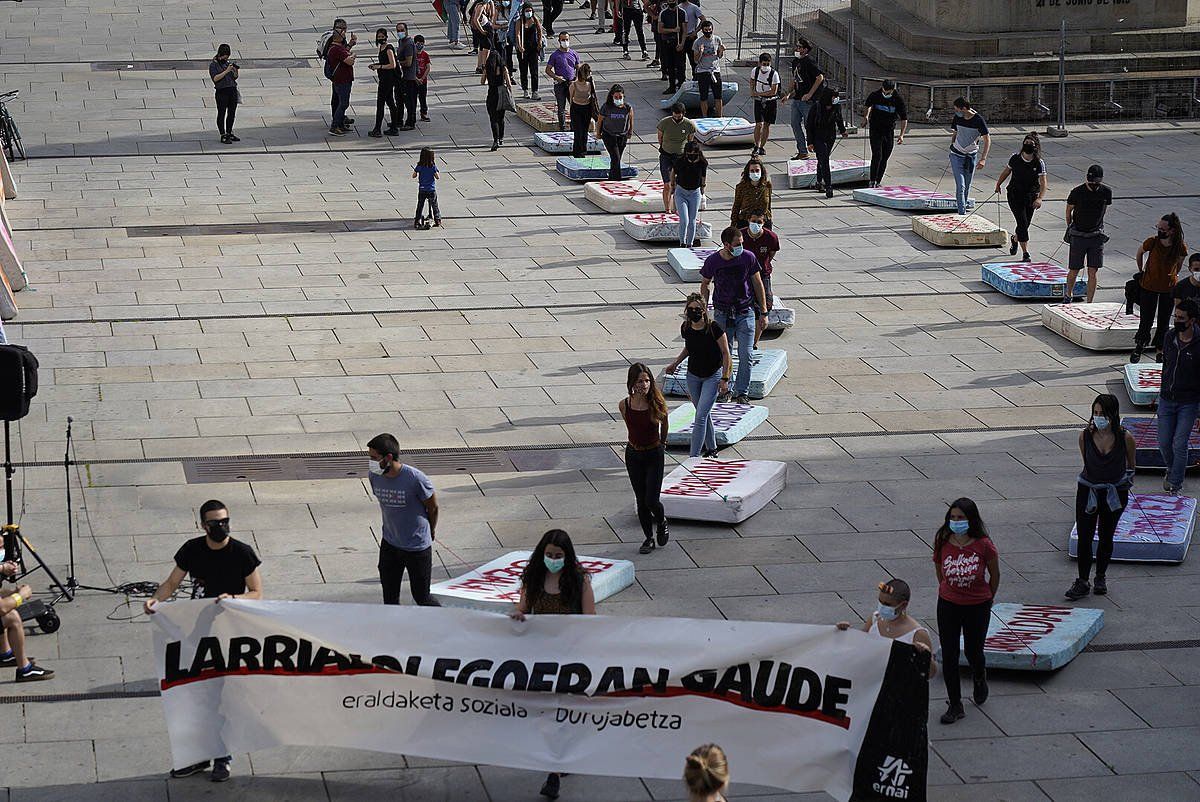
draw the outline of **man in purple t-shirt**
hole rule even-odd
[[[701,269],[702,280],[700,292],[707,305],[710,295],[714,311],[713,320],[728,333],[732,333],[738,343],[738,364],[732,394],[736,403],[748,403],[748,391],[751,378],[752,354],[758,313],[766,314],[767,304],[760,266],[754,254],[744,249],[742,232],[738,228],[731,226],[721,232],[722,248],[708,257]]]
[[[558,37],[558,48],[547,60],[545,72],[553,81],[553,89],[557,104],[557,116],[558,128],[560,132],[565,131],[565,111],[570,83],[575,79],[577,69],[580,63],[580,57],[576,52],[570,49],[570,35],[566,32],[561,32]]]

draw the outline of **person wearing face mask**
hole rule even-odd
[[[522,574],[519,600],[509,616],[516,621],[525,621],[527,616],[554,615],[596,615],[594,591],[589,577],[579,561],[570,536],[562,529],[553,529],[546,532],[533,550]],[[562,774],[551,771],[539,794],[553,800],[559,797]]]
[[[734,403],[749,404],[748,391],[751,379],[752,357],[757,318],[764,316],[768,306],[759,263],[754,254],[745,250],[741,230],[731,226],[721,232],[722,248],[709,256],[702,265],[700,293],[707,304],[711,294],[715,322],[725,331],[732,333],[738,344],[738,366],[733,389]]]
[[[685,81],[685,64],[683,50],[686,31],[686,15],[674,0],[668,0],[659,13],[658,32],[661,38],[662,52],[662,64],[669,86],[661,93],[665,95],[675,94]]]
[[[645,538],[639,550],[639,554],[650,554],[655,547],[657,529],[657,546],[665,546],[669,539],[665,513],[660,497],[665,461],[665,450],[668,428],[668,408],[649,367],[639,362],[631,365],[627,375],[627,396],[618,404],[618,410],[627,427],[628,438],[625,450],[625,467],[635,495],[637,515]]]
[[[699,214],[701,202],[706,184],[708,163],[702,154],[698,143],[690,140],[684,148],[683,157],[676,161],[671,174],[670,187],[679,221],[679,233],[680,247],[691,247],[698,243]]]
[[[408,571],[410,590],[413,600],[419,606],[442,606],[430,593],[432,569],[432,544],[436,537],[439,508],[434,487],[429,477],[413,466],[401,463],[398,458],[399,444],[393,435],[384,432],[368,441],[369,488],[379,503],[382,516],[382,530],[378,566],[384,605],[398,605],[404,573]]]
[[[1163,361],[1163,343],[1173,305],[1171,295],[1180,269],[1188,251],[1179,217],[1171,212],[1158,220],[1155,236],[1146,239],[1139,248],[1135,258],[1138,270],[1140,322],[1135,338],[1135,347],[1129,361],[1136,363],[1147,346],[1156,349],[1156,361]],[[1157,324],[1152,339],[1150,334],[1151,326]]]
[[[1040,139],[1034,131],[1024,137],[1020,151],[1012,155],[996,181],[995,192],[999,193],[1005,180],[1011,177],[1007,189],[1007,202],[1016,222],[1015,234],[1010,236],[1010,255],[1015,255],[1019,246],[1023,253],[1022,262],[1031,262],[1028,246],[1030,225],[1034,212],[1041,207],[1047,187],[1047,170],[1041,154]]]
[[[614,84],[609,90],[605,103],[600,107],[596,127],[601,136],[610,159],[609,179],[613,181],[621,181],[621,161],[627,142],[633,131],[633,107],[627,104],[623,87],[619,84]]]
[[[732,362],[725,329],[709,318],[706,300],[700,293],[694,292],[688,295],[685,306],[685,320],[679,331],[684,344],[678,355],[664,370],[672,375],[685,358],[688,362],[686,380],[689,397],[695,409],[691,434],[689,457],[714,457],[717,453],[715,429],[711,419],[711,410],[718,397],[727,396],[732,369]]]
[[[334,93],[334,105],[331,123],[330,134],[336,136],[344,136],[348,128],[353,122],[353,118],[346,118],[346,112],[349,107],[354,77],[353,66],[356,58],[346,41],[344,28],[335,27],[326,54],[326,63],[332,67],[332,81]]]
[[[1188,463],[1189,437],[1197,418],[1200,400],[1200,307],[1195,300],[1189,298],[1180,302],[1173,312],[1173,330],[1166,339],[1157,412],[1158,445],[1167,472],[1162,486],[1167,493],[1178,494],[1182,491],[1185,471]]]
[[[863,632],[874,633],[881,637],[905,643],[933,654],[933,644],[928,630],[922,626],[918,620],[909,614],[908,609],[912,591],[908,583],[898,578],[892,578],[878,585],[878,604],[870,617],[860,628]],[[835,625],[839,630],[846,631],[851,627],[850,622],[840,621]],[[935,677],[937,670],[936,661],[931,660],[929,678]]]
[[[1173,305],[1177,307],[1179,303],[1188,298],[1195,299],[1200,303],[1200,253],[1194,253],[1189,257],[1186,275],[1177,282],[1172,290]]]
[[[778,236],[766,227],[770,223],[762,209],[751,208],[747,215],[747,226],[740,229],[743,237],[743,247],[756,257],[761,268],[760,272],[766,305],[766,314],[760,309],[756,309],[757,321],[753,348],[757,349],[762,334],[766,327],[768,313],[772,312],[774,299],[771,280],[773,258],[780,251],[780,242]]]
[[[672,213],[675,209],[672,182],[675,166],[682,157],[686,146],[694,141],[697,130],[696,124],[685,116],[685,106],[677,101],[672,107],[670,115],[660,120],[657,126],[657,135],[659,151],[659,172],[664,185],[663,192],[664,213]]]
[[[493,0],[474,0],[469,12],[470,27],[472,32],[473,53],[477,53],[477,66],[475,72],[481,75],[492,48],[492,21],[496,15],[497,11]]]
[[[428,112],[428,85],[431,67],[431,59],[425,48],[425,39],[422,35],[418,35],[413,38],[416,52],[417,75],[416,80],[416,97],[419,104],[421,121],[429,121]]]
[[[519,27],[515,36],[517,47],[517,56],[520,80],[524,97],[538,100],[538,65],[546,32],[543,31],[541,22],[537,18],[531,4],[527,1],[522,7]],[[529,91],[532,86],[532,97]]]
[[[1065,594],[1067,599],[1076,600],[1092,592],[1102,596],[1107,593],[1106,570],[1112,554],[1115,530],[1128,502],[1136,468],[1136,445],[1133,435],[1121,426],[1118,399],[1112,394],[1100,394],[1093,401],[1090,421],[1079,434],[1079,446],[1084,466],[1078,477],[1075,516],[1078,539],[1078,576]],[[1093,542],[1099,532],[1095,558],[1095,584],[1093,589],[1089,582],[1093,559]]]
[[[554,38],[556,35],[554,29],[554,24],[562,13],[564,5],[563,0],[543,0],[543,10],[542,23],[545,28],[545,33],[547,37]]]
[[[1104,231],[1104,217],[1107,207],[1112,204],[1112,190],[1103,183],[1103,168],[1096,163],[1088,168],[1085,183],[1072,189],[1068,196],[1065,213],[1067,230],[1064,239],[1070,246],[1066,287],[1073,287],[1079,271],[1087,264],[1087,303],[1093,302],[1097,284],[1097,272],[1103,265],[1103,247],[1108,238]],[[1064,292],[1063,303],[1071,303],[1071,293]]]
[[[400,73],[397,88],[397,105],[403,113],[404,119],[399,131],[415,130],[417,97],[417,58],[416,43],[408,33],[407,24],[402,22],[396,25],[398,43],[396,53]]]
[[[573,133],[573,143],[572,156],[577,159],[586,158],[588,138],[597,102],[597,98],[590,65],[582,64],[577,68],[575,80],[570,83],[568,89],[568,96],[570,103],[571,128]]]
[[[830,162],[831,153],[838,134],[844,139],[848,134],[840,109],[840,99],[837,92],[825,85],[818,93],[806,120],[806,127],[809,141],[817,157],[818,163],[814,188],[818,191],[824,190],[826,198],[832,198],[834,194]]]
[[[570,35],[564,31],[558,35],[558,48],[546,61],[545,74],[553,80],[553,89],[557,106],[558,128],[560,132],[565,131],[565,115],[570,87],[575,79],[577,70],[580,64],[580,56],[570,48]]]
[[[977,506],[971,499],[961,498],[954,501],[947,510],[944,522],[935,535],[933,547],[933,560],[939,585],[937,608],[938,632],[942,655],[943,674],[948,696],[948,709],[940,718],[942,724],[951,724],[965,717],[961,696],[959,661],[961,635],[965,653],[973,675],[973,700],[981,706],[989,696],[986,672],[984,647],[992,605],[1000,582],[998,551],[990,538]]]
[[[507,108],[506,102],[502,99],[502,91],[506,90],[510,95],[512,83],[511,76],[498,52],[492,50],[485,65],[484,73],[481,77],[480,84],[487,84],[488,88],[485,105],[489,118],[493,139],[490,151],[496,151],[503,143],[505,128],[505,115]]]
[[[703,15],[699,5],[688,0],[679,0],[677,9],[682,16],[683,38],[680,48],[682,52],[681,56],[680,67],[684,66],[681,58],[686,58],[691,67],[691,76],[693,80],[697,79],[694,47],[700,31]]]
[[[387,28],[379,28],[376,32],[376,43],[379,49],[379,59],[377,63],[371,63],[368,67],[378,75],[377,100],[377,109],[375,126],[367,135],[378,138],[383,135],[381,128],[384,116],[385,104],[390,114],[391,123],[386,132],[390,137],[398,134],[399,117],[396,101],[398,75],[399,69],[394,48],[387,41]]]
[[[868,128],[871,153],[869,187],[877,187],[881,185],[894,144],[903,144],[904,136],[908,126],[907,111],[903,98],[897,93],[895,81],[891,79],[884,79],[880,88],[871,93],[867,98],[864,111],[863,126]],[[898,120],[901,128],[897,137],[895,128]]]
[[[643,29],[644,15],[643,0],[620,0],[619,4],[622,34],[621,41],[623,48],[623,60],[630,60],[629,45],[629,36],[631,28],[635,31],[637,40],[641,50],[642,61],[650,61]]]
[[[990,148],[990,133],[984,117],[974,110],[966,98],[960,97],[953,102],[954,116],[950,126],[952,134],[950,142],[949,165],[954,176],[956,191],[957,213],[964,216],[967,212],[967,203],[975,170],[984,168]],[[983,149],[981,155],[979,143],[982,139]]]
[[[716,117],[723,117],[723,98],[720,71],[720,60],[724,55],[725,49],[719,36],[715,35],[712,21],[706,19],[701,23],[699,35],[692,46],[693,58],[693,70],[697,81],[702,118],[708,116],[708,98],[711,94],[715,104]]]
[[[809,153],[805,125],[814,97],[825,81],[825,75],[810,56],[811,44],[802,38],[795,43],[792,67],[793,80],[791,90],[780,100],[784,103],[791,101],[791,125],[797,149],[794,159],[809,159]]]
[[[249,545],[230,536],[230,514],[224,502],[213,499],[201,504],[199,516],[205,535],[187,540],[174,555],[175,565],[167,578],[143,604],[144,613],[154,615],[159,605],[172,597],[183,580],[190,574],[196,587],[192,595],[220,602],[229,599],[262,599],[263,586],[259,570],[261,561]],[[227,755],[213,759],[211,781],[222,782],[230,778],[231,757]],[[211,761],[206,760],[171,772],[171,778],[187,777],[207,769]]]
[[[772,56],[765,52],[760,54],[756,68],[752,71],[750,79],[751,93],[754,103],[754,120],[755,124],[754,143],[751,155],[765,155],[765,146],[769,141],[771,125],[776,122],[781,83],[778,71],[772,67]]]
[[[736,186],[731,212],[731,225],[740,228],[746,228],[749,211],[754,209],[761,210],[766,218],[766,226],[770,228],[772,191],[772,186],[764,165],[757,156],[752,156],[743,168],[741,179]]]
[[[222,143],[228,144],[241,140],[232,133],[239,95],[237,88],[238,66],[230,61],[231,51],[230,45],[221,43],[209,68],[210,76],[215,88],[215,98],[217,109],[217,123]]]

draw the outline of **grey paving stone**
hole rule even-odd
[[[1194,727],[1146,729],[1135,732],[1102,732],[1079,735],[1083,743],[1118,774],[1187,771],[1193,771],[1200,767],[1200,742],[1197,738],[1200,728]]]
[[[325,784],[330,802],[359,799],[364,795],[385,794],[393,799],[416,802],[455,802],[459,800],[486,802],[488,795],[476,767],[467,766],[448,766],[396,770],[341,772],[332,772],[325,775]]]
[[[1047,778],[1100,776],[1110,774],[1110,769],[1073,735],[1038,735],[1031,736],[934,742],[934,749],[952,766],[957,766],[959,775],[968,783],[1038,779]]]
[[[1200,786],[1195,779],[1183,773],[1160,773],[1088,778],[1075,778],[1068,780],[1041,780],[1037,784],[1046,795],[1055,802],[1081,802],[1098,798],[1135,798],[1147,796],[1165,799],[1192,799],[1200,795]]]
[[[1005,699],[1003,704],[986,708],[987,715],[1008,735],[1028,735],[1115,730],[1140,729],[1146,727],[1148,719],[1123,704],[1120,697],[1105,691],[1088,692],[1068,692],[1021,696]]]

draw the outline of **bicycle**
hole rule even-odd
[[[20,90],[12,90],[0,95],[0,145],[7,153],[10,161],[15,159],[14,148],[22,160],[26,158],[19,131],[15,121],[7,109],[6,102],[14,100],[18,97]]]

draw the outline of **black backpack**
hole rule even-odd
[[[28,414],[32,398],[36,395],[38,387],[38,360],[25,346],[6,344],[0,346],[0,420],[11,421],[21,419]]]

